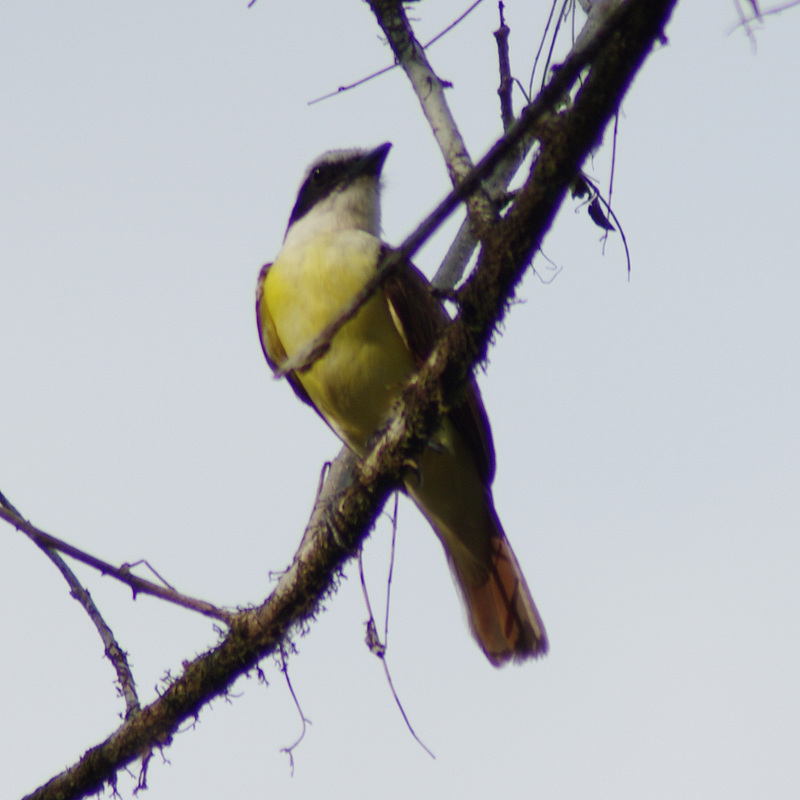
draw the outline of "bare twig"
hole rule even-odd
[[[739,18],[739,23],[744,29],[747,37],[754,51],[756,50],[756,41],[755,34],[751,26],[752,21],[747,18],[739,0],[734,0],[734,4]],[[760,22],[760,14],[756,16]]]
[[[557,6],[558,0],[552,0],[550,11],[534,60],[533,66],[531,70],[529,85],[526,94],[527,98],[531,96],[533,92],[533,84],[539,60],[546,41],[549,29]],[[546,73],[543,77],[542,84],[544,85]]]
[[[396,704],[411,735],[430,757],[435,759],[433,752],[427,747],[414,730],[396,691],[393,682],[386,658],[387,643],[385,634],[384,642],[380,641],[372,610],[363,569],[362,551],[359,549],[358,558],[359,573],[364,599],[368,614],[366,642],[370,651],[381,660],[387,682]],[[386,630],[388,633],[388,596],[387,594]],[[393,549],[394,547],[394,533],[393,535]]]
[[[287,684],[290,693],[302,723],[301,733],[294,743],[286,747],[280,749],[289,756],[290,764],[290,770],[292,777],[294,774],[294,761],[293,752],[303,740],[306,734],[307,726],[311,724],[311,721],[305,717],[290,679],[288,671],[288,661],[285,650],[281,645],[279,651],[280,655],[281,669]]]
[[[610,171],[608,199],[607,206],[610,212],[612,203],[616,161],[616,153],[618,137],[619,111],[614,116],[614,128],[612,138],[611,165]],[[606,231],[603,240],[603,253],[608,237],[608,231]],[[630,282],[630,261],[628,267],[628,279]]]
[[[569,6],[574,0],[564,0],[555,24],[546,60],[544,64],[542,78],[542,87],[544,87],[551,64],[559,32],[566,13]]]
[[[754,22],[761,21],[765,17],[782,13],[795,7],[800,6],[800,0],[792,0],[779,6],[777,6],[764,10],[758,10],[755,6],[752,0],[750,1],[757,13],[752,17],[746,17],[742,14],[738,23],[731,28],[729,32],[731,33],[739,27],[743,26],[747,27]]]
[[[470,14],[484,0],[475,0],[468,8],[451,23],[431,39],[427,43],[423,45],[423,49],[426,49],[452,30]]]
[[[513,81],[511,74],[508,39],[510,31],[504,20],[504,5],[502,0],[498,4],[500,19],[500,27],[493,33],[497,42],[500,79],[498,93],[500,100],[502,122],[504,131],[508,130],[514,120],[512,97]]]
[[[307,105],[313,105],[336,96],[342,93],[353,89],[398,67],[400,63],[396,62],[395,63],[374,72],[352,83],[338,87],[335,91],[326,94],[313,100],[309,101]],[[426,50],[432,45],[452,30],[478,6],[484,0],[476,0],[468,8],[451,23],[421,47]]]
[[[106,655],[116,671],[119,690],[126,704],[125,720],[139,712],[139,703],[134,679],[125,652],[119,645],[112,631],[103,618],[88,591],[82,585],[69,567],[54,549],[36,541],[37,546],[42,550],[59,570],[69,586],[71,594],[82,606],[97,630],[103,643]],[[5,509],[21,519],[19,511],[14,507],[2,492],[0,492],[0,509]]]
[[[550,268],[552,274],[547,280],[539,270],[534,267],[533,271],[543,285],[548,285],[553,282],[563,269],[563,266],[558,264],[545,253],[541,247],[538,249],[538,255],[545,259]]]
[[[468,216],[462,223],[441,264],[432,281],[433,286],[438,289],[446,290],[454,288],[461,279],[478,243],[478,238],[475,234]],[[503,13],[503,3],[499,2],[501,27],[494,34],[497,40],[500,74],[500,86],[498,90],[501,103],[501,115],[504,131],[508,131],[514,121],[512,95],[514,80],[511,75],[508,42],[509,29],[505,24]],[[508,185],[523,161],[535,138],[533,132],[528,132],[516,149],[505,155],[489,177],[483,183],[483,189],[495,205],[506,192]],[[524,88],[516,81],[526,96]]]
[[[444,96],[445,82],[438,77],[428,61],[424,50],[415,37],[403,5],[395,0],[367,0],[389,42],[395,57],[406,73],[440,149],[454,186],[466,177],[473,167],[472,161]],[[483,213],[491,212],[486,208],[482,208]]]
[[[28,536],[40,546],[61,552],[87,565],[128,585],[134,590],[134,594],[139,593],[151,595],[229,624],[234,614],[201,600],[193,598],[139,577],[130,572],[130,565],[116,566],[95,557],[39,529],[7,507],[0,507],[0,517]]]
[[[595,197],[605,208],[608,215],[616,223],[617,229],[620,234],[625,252],[628,279],[630,282],[631,268],[631,259],[630,252],[623,226],[611,207],[609,198],[608,202],[603,196],[598,187],[583,173],[582,178],[591,189]]]
[[[384,645],[388,647],[389,614],[393,572],[395,561],[395,554],[397,531],[398,509],[398,493],[395,493],[394,500],[394,507],[392,517],[392,532],[389,569],[387,579],[387,588],[384,627]]]
[[[453,289],[461,279],[478,243],[478,238],[473,231],[473,227],[468,216],[462,223],[441,264],[432,282],[435,288],[444,290]],[[508,130],[514,121],[512,95],[514,81],[511,75],[508,42],[509,29],[505,23],[503,11],[505,6],[500,1],[499,5],[500,21],[500,28],[493,33],[497,41],[500,76],[500,85],[498,89],[501,106],[501,115],[504,131]],[[527,138],[517,150],[503,162],[483,184],[483,188],[494,203],[503,192],[522,162],[530,146],[533,136]]]
[[[62,574],[69,585],[73,597],[83,606],[97,630],[103,642],[105,653],[115,669],[120,692],[125,702],[126,707],[125,718],[127,719],[139,712],[139,703],[134,679],[125,652],[119,645],[113,633],[104,620],[88,591],[80,583],[74,574],[57,552],[40,544],[39,546],[53,562]]]

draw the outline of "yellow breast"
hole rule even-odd
[[[339,436],[357,452],[363,453],[368,439],[384,422],[403,384],[413,370],[413,359],[394,323],[384,296],[380,290],[364,305],[355,317],[344,325],[335,336],[327,353],[299,377],[314,404]],[[381,245],[377,238],[363,231],[349,230],[320,235],[298,247],[285,248],[270,269],[264,284],[259,313],[270,320],[286,354],[290,358],[306,347],[340,315],[375,272]]]

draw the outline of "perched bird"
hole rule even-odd
[[[380,240],[380,174],[391,145],[386,143],[372,150],[338,150],[325,153],[308,168],[292,211],[282,248],[275,261],[262,268],[257,287],[256,312],[262,348],[273,371],[308,347],[329,324],[336,320],[375,273],[387,245]],[[548,647],[545,630],[519,566],[494,508],[491,490],[495,467],[491,431],[475,380],[470,379],[461,404],[449,413],[405,481],[405,489],[439,536],[466,605],[472,633],[493,665],[543,655]],[[287,375],[295,394],[312,406],[349,448],[362,457],[371,438],[385,423],[408,377],[424,362],[449,318],[441,303],[433,297],[428,280],[409,262],[394,271],[355,315],[336,332],[327,351],[306,370]]]

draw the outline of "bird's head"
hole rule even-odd
[[[329,230],[362,229],[378,237],[380,230],[380,174],[392,143],[387,142],[372,150],[353,149],[328,151],[319,157],[308,167],[287,227],[287,238],[292,228],[309,227],[316,231]]]

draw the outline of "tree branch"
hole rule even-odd
[[[398,61],[405,71],[438,144],[454,186],[458,187],[473,169],[473,163],[463,139],[451,113],[443,91],[449,84],[438,77],[429,63],[424,49],[416,39],[401,0],[367,0]],[[471,226],[478,233],[496,218],[496,213],[488,197],[478,190],[480,186],[476,185],[473,191],[465,196]]]
[[[378,70],[360,79],[349,84],[338,87],[335,91],[326,94],[308,102],[308,106],[313,105],[336,96],[341,93],[351,90],[384,74],[395,69],[398,65],[397,60],[393,64]],[[475,0],[475,2],[454,20],[421,47],[426,50],[451,31],[473,11],[483,0]]]
[[[135,593],[148,594],[227,623],[233,618],[233,613],[217,607],[205,601],[184,595],[170,588],[165,587],[134,575],[128,565],[118,567],[95,557],[45,532],[28,522],[11,507],[0,505],[0,517],[25,534],[41,547],[61,552],[131,587]]]
[[[478,243],[478,238],[473,232],[468,215],[460,227],[432,281],[436,288],[444,290],[452,289],[460,281]],[[514,121],[512,96],[513,80],[511,73],[508,40],[510,30],[505,23],[504,14],[503,1],[499,2],[500,27],[493,33],[497,43],[500,78],[499,93],[503,130],[508,131]],[[507,187],[526,155],[534,137],[530,135],[511,156],[503,160],[502,168],[496,168],[490,179],[484,183],[484,188],[492,202],[496,202]]]
[[[454,186],[469,173],[473,166],[472,161],[444,96],[444,89],[448,84],[438,77],[428,61],[424,49],[416,39],[402,3],[397,0],[367,0],[394,53],[395,57],[406,73],[442,153]]]
[[[74,573],[56,551],[40,542],[35,542],[59,570],[69,586],[72,597],[78,601],[84,609],[98,632],[103,643],[106,655],[116,671],[119,690],[126,704],[125,719],[129,718],[139,712],[139,703],[134,680],[125,652],[119,645],[112,631],[103,618],[88,591],[78,580]],[[0,490],[0,511],[6,510],[17,517],[22,517],[14,506]]]

